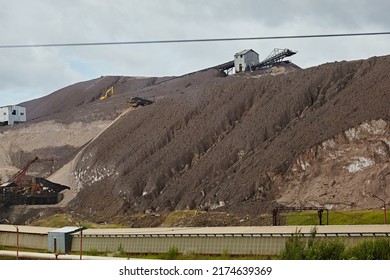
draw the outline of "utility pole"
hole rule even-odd
[[[387,209],[386,208],[386,204],[385,200],[381,198],[374,194],[372,194],[372,198],[373,197],[383,202],[383,204],[382,208],[384,211],[384,224],[387,224],[387,220],[386,213]]]
[[[79,248],[80,246],[80,260],[82,260],[83,248],[82,250],[83,246],[83,230],[86,229],[85,227],[81,226],[80,222],[74,222],[72,219],[68,218],[68,220],[78,227],[78,228],[80,232],[80,243]]]

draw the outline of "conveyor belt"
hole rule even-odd
[[[284,59],[285,58],[296,54],[298,52],[287,49],[279,49],[275,48],[267,57],[262,61],[259,64],[252,66],[252,69],[258,69],[270,67],[277,63],[278,63]]]

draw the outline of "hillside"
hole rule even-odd
[[[243,75],[223,76],[215,70],[211,70],[175,78],[159,78],[104,77],[70,86],[43,98],[25,103],[32,121],[19,127],[1,128],[0,135],[4,152],[3,167],[9,169],[20,166],[25,158],[44,152],[45,156],[57,156],[62,150],[62,159],[55,168],[59,170],[49,178],[72,186],[72,200],[64,208],[91,220],[108,220],[133,213],[165,213],[180,209],[194,209],[245,214],[269,213],[275,205],[300,206],[325,206],[336,209],[366,209],[379,207],[381,202],[371,197],[372,193],[388,198],[390,177],[389,161],[390,139],[389,120],[390,56],[358,61],[330,63],[316,67],[264,75],[255,72]],[[46,141],[44,137],[21,134],[22,130],[41,129],[51,124],[57,141]],[[131,110],[125,100],[133,95],[154,99],[155,104]],[[97,98],[112,84],[117,88],[117,94],[108,100],[101,101]],[[9,143],[17,135],[19,144]],[[70,129],[75,137],[66,138]],[[66,162],[71,162],[61,169]]]

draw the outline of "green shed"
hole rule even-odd
[[[56,253],[67,253],[71,251],[72,234],[82,230],[83,229],[82,227],[66,226],[67,227],[60,228],[50,232],[48,232],[48,250],[51,252]]]

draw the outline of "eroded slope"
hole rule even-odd
[[[179,94],[165,98],[153,105],[127,113],[84,150],[73,174],[81,191],[71,204],[72,209],[76,209],[86,215],[107,217],[132,212],[170,211],[176,209],[215,209],[248,213],[261,213],[269,210],[278,203],[305,205],[312,202],[310,196],[306,199],[300,195],[284,196],[293,187],[289,173],[300,155],[341,133],[368,121],[377,120],[389,121],[390,56],[361,61],[333,63],[276,76],[236,76],[221,78],[205,85],[191,83],[188,76],[184,91]],[[359,196],[353,197],[347,194],[339,197],[340,205],[358,205]],[[337,189],[350,188],[349,192],[354,192],[353,186],[338,182]],[[151,95],[157,95],[163,88],[157,86],[150,90]],[[356,183],[365,184],[364,179],[358,179]],[[334,175],[330,172],[328,177],[331,182]],[[170,87],[176,93],[178,88]]]

